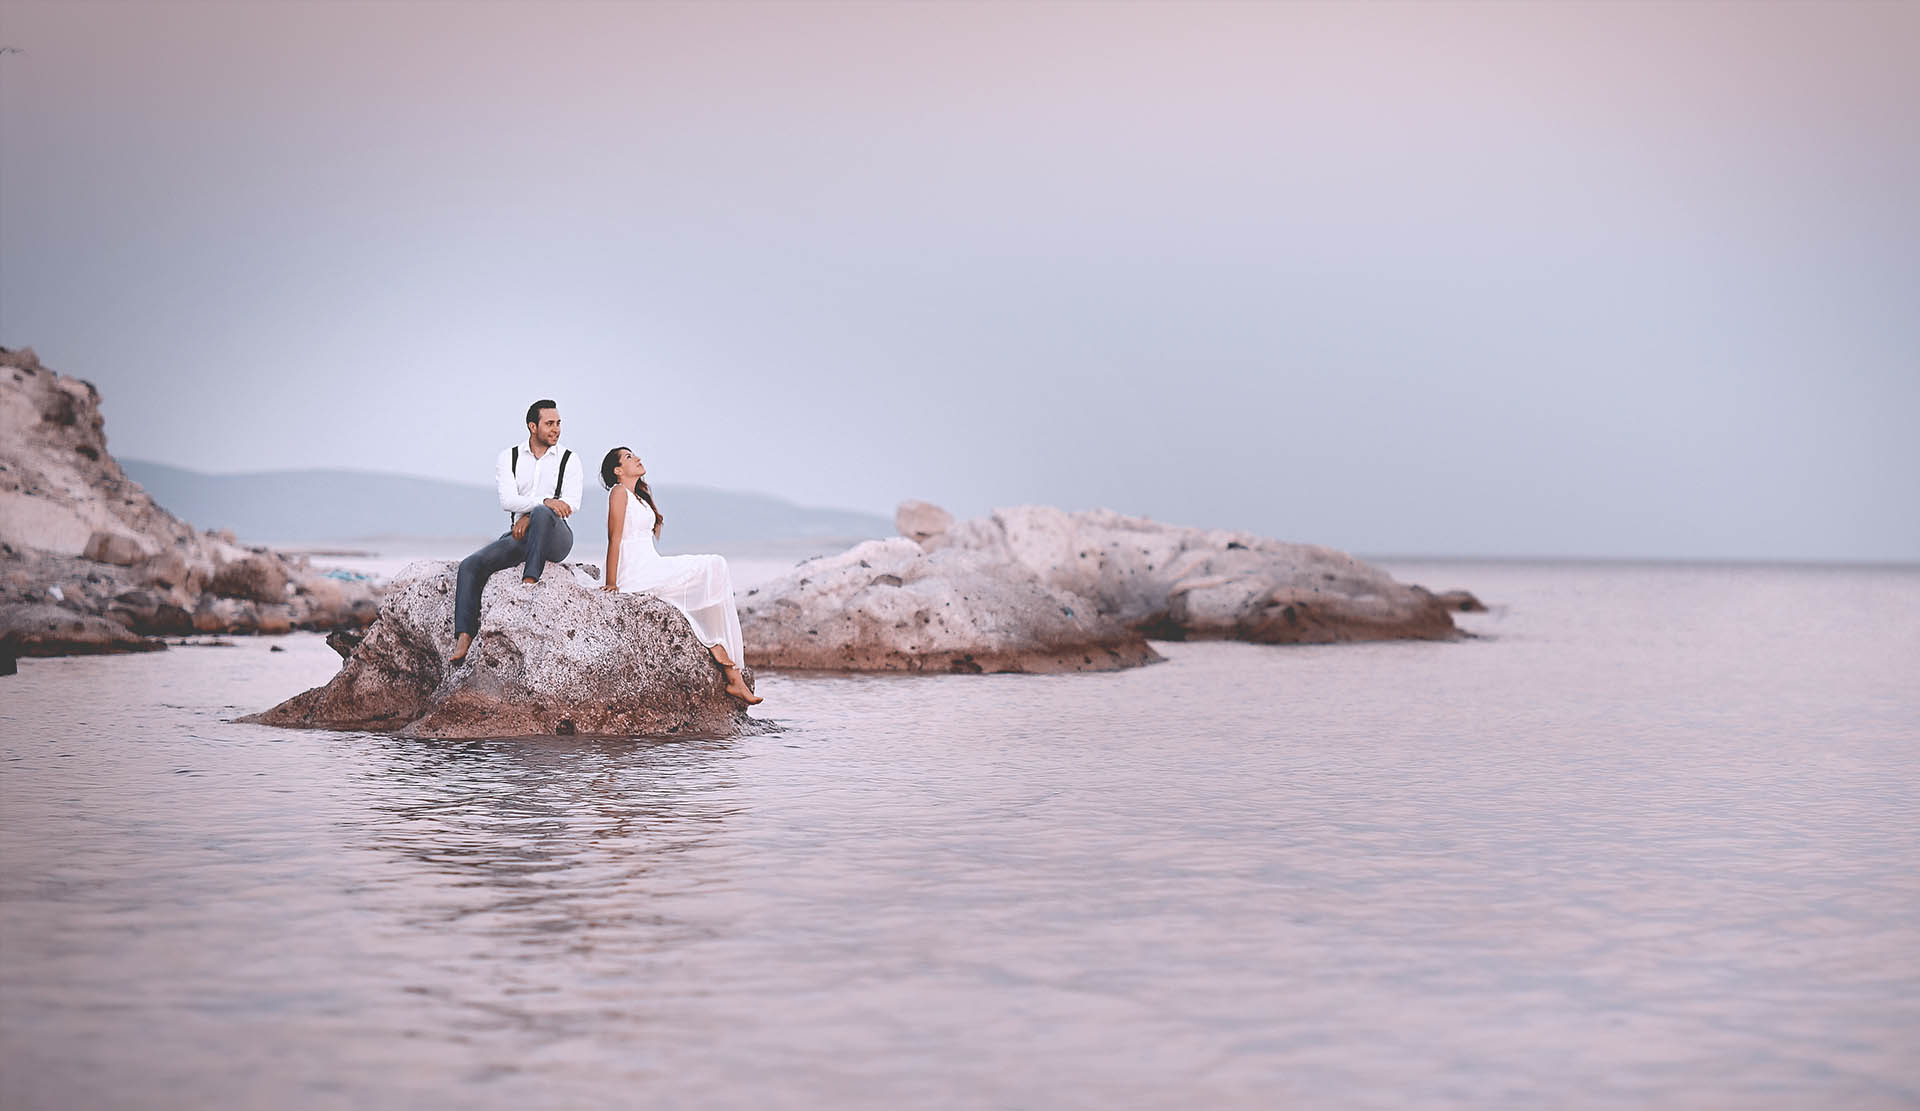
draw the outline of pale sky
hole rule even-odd
[[[912,496],[967,514],[1021,502],[1113,509],[1374,553],[1920,561],[1920,3],[1269,4],[1,3],[0,122],[0,341],[101,386],[116,453],[216,472],[345,465],[483,483],[535,396],[557,397],[576,451],[632,445],[662,483],[712,485],[879,513]]]

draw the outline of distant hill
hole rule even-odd
[[[386,473],[328,469],[214,475],[147,461],[122,459],[121,468],[165,508],[201,529],[228,529],[249,541],[352,540],[380,537],[476,537],[496,535],[509,524],[490,487]],[[656,487],[655,495],[668,524],[662,548],[680,552],[727,543],[808,539],[852,540],[893,535],[892,522],[876,514],[805,507],[766,495],[695,487]],[[603,537],[607,495],[594,475],[587,475],[575,536]]]

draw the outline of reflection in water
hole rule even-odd
[[[1920,1097],[1920,777],[1912,771],[1920,695],[1920,572],[1879,570],[1455,566],[1405,577],[1466,586],[1507,608],[1472,619],[1483,640],[1292,649],[1208,643],[1167,645],[1168,663],[1115,675],[765,679],[787,733],[722,742],[536,738],[463,743],[273,730],[231,720],[330,675],[338,661],[315,637],[117,660],[24,661],[0,699],[0,1106],[1003,1106],[1917,1106]]]
[[[348,841],[362,844],[374,856],[354,897],[386,920],[379,936],[401,947],[431,937],[425,974],[405,978],[404,990],[432,1006],[419,1029],[460,1031],[472,1037],[505,1030],[563,1041],[616,1020],[625,1029],[635,1020],[630,1004],[650,992],[644,971],[661,953],[720,934],[724,920],[701,907],[725,892],[732,869],[725,858],[706,853],[723,829],[735,789],[727,741],[533,737],[456,742],[357,737],[351,743],[372,745],[376,758],[362,775],[369,806],[340,823]]]
[[[435,867],[471,869],[476,876],[507,886],[524,877],[600,863],[635,851],[646,857],[691,851],[716,830],[726,814],[724,793],[736,786],[723,773],[727,742],[630,740],[603,738],[518,738],[468,742],[414,741],[369,736],[355,741],[376,745],[384,766],[365,775],[374,799],[365,823],[371,846],[401,852]]]

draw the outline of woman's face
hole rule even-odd
[[[642,461],[629,450],[621,450],[615,468],[616,476],[638,478],[645,475],[646,469]]]

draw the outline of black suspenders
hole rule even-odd
[[[562,493],[566,469],[572,454],[570,450],[564,450],[557,476],[553,498],[558,499],[562,498]],[[518,444],[512,447],[511,463],[510,467],[517,485],[517,472],[519,453]],[[514,519],[514,514],[509,512],[510,521]]]

